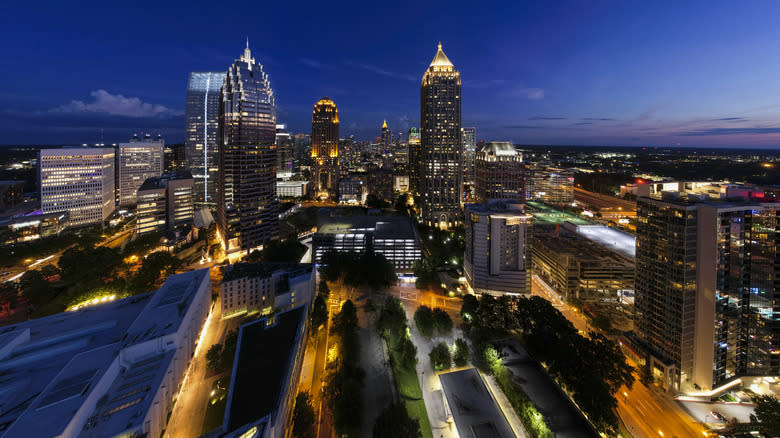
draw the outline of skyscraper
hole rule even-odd
[[[419,161],[420,155],[420,133],[418,128],[413,127],[409,129],[408,140],[408,152],[409,174],[410,181],[409,182],[409,190],[412,194],[416,194],[420,192],[420,165]]]
[[[420,185],[422,221],[430,226],[445,229],[462,223],[462,215],[460,207],[463,175],[461,128],[461,79],[459,73],[444,53],[439,42],[437,53],[422,78],[421,91],[421,122]]]
[[[466,127],[462,129],[463,155],[463,173],[464,195],[468,200],[474,193],[475,176],[476,168],[475,170],[476,143],[476,127]]]
[[[275,143],[277,147],[277,159],[276,163],[277,167],[277,171],[281,172],[284,171],[293,171],[293,156],[295,144],[293,137],[286,130],[286,124],[277,124],[276,127]]]
[[[524,183],[523,160],[522,156],[510,142],[489,142],[482,145],[476,154],[475,165],[476,180],[474,190],[475,198],[479,201],[485,201],[489,199],[514,199],[524,203]]]
[[[115,152],[113,148],[63,148],[59,149],[40,149],[38,158],[40,183],[41,209],[43,214],[63,212],[69,212],[71,226],[79,226],[103,223],[115,209]]]
[[[120,206],[136,206],[136,192],[146,179],[160,176],[163,172],[164,162],[164,141],[161,137],[154,141],[148,134],[144,139],[133,138],[127,143],[120,143],[118,147],[117,165],[118,181],[118,197]]]
[[[335,103],[331,99],[324,97],[317,102],[314,106],[312,118],[312,133],[311,137],[312,149],[311,155],[314,165],[313,177],[318,196],[337,196],[340,170],[339,165],[338,145],[339,141],[339,125],[338,110]]]
[[[780,374],[780,357],[777,353],[780,328],[777,318],[780,295],[779,283],[780,249],[777,243],[780,232],[780,203],[753,199],[705,200],[696,195],[684,197],[677,192],[664,192],[661,199],[642,197],[638,200],[636,268],[635,328],[648,353],[651,369],[663,376],[662,383],[667,389],[689,393],[712,390],[738,377],[753,376],[775,376]]]
[[[193,175],[195,186],[195,202],[201,204],[209,204],[213,205],[216,201],[216,189],[218,177],[218,150],[217,146],[218,122],[220,99],[220,89],[225,79],[225,71],[221,72],[192,72],[189,78],[186,95],[185,110],[185,147],[186,165]]]
[[[276,124],[276,113],[275,100],[268,76],[252,56],[248,44],[244,53],[229,69],[221,90],[219,120],[219,179],[217,213],[218,230],[227,253],[248,251],[261,246],[278,235],[278,201],[276,197],[276,148],[275,144]]]

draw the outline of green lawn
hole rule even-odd
[[[422,396],[422,392],[415,369],[410,369],[401,367],[397,364],[397,360],[393,359],[391,361],[398,392],[401,399],[404,403],[410,416],[418,419],[420,423],[420,427],[424,438],[433,438],[432,431],[427,412]],[[389,350],[391,357],[395,354],[392,348]]]

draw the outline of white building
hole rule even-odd
[[[483,204],[467,204],[465,214],[465,226],[466,244],[464,262],[465,275],[471,289],[476,293],[485,293],[493,295],[514,294],[529,294],[531,287],[531,254],[532,216],[524,212],[523,205],[510,200],[504,200]]]
[[[0,334],[0,421],[5,427],[0,433],[1,438],[30,437],[79,437],[88,438],[144,436],[159,437],[167,424],[168,415],[195,350],[199,335],[209,313],[211,299],[209,269],[204,269],[170,277],[158,291],[4,327]]]
[[[115,156],[113,148],[61,148],[59,149],[40,149],[39,154],[39,169],[42,214],[65,212],[69,213],[71,226],[102,224],[115,209],[115,181],[114,166]]]
[[[221,283],[221,301],[223,319],[247,313],[258,312],[269,314],[273,311],[281,311],[297,307],[310,302],[314,297],[315,283],[314,270],[312,264],[284,263],[237,263],[227,267]]]
[[[289,197],[298,198],[306,196],[307,192],[308,181],[291,181],[293,180],[281,181],[277,180],[276,184],[277,192],[277,197],[282,198]],[[277,172],[277,176],[279,175]]]
[[[164,167],[164,140],[160,138],[153,140],[147,135],[142,141],[135,137],[128,143],[120,143],[118,149],[117,165],[118,171],[118,194],[120,206],[131,206],[136,205],[136,193],[140,186],[149,178],[161,177]]]

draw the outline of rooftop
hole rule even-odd
[[[443,53],[441,41],[438,44],[438,49],[430,65],[431,66],[439,66],[452,67],[453,65],[446,55]]]
[[[449,409],[453,416],[459,435],[464,437],[487,438],[511,438],[515,436],[502,412],[490,394],[478,371],[474,367],[464,370],[440,374],[439,378]]]
[[[192,174],[187,170],[183,170],[181,171],[177,171],[166,173],[159,177],[155,177],[146,179],[143,183],[138,190],[140,191],[145,190],[150,190],[164,188],[166,187],[166,182],[172,180],[178,180],[193,179]]]
[[[149,395],[152,390],[156,391],[173,354],[173,350],[151,357],[133,358],[133,354],[124,354],[123,373],[115,374],[120,355],[128,347],[175,331],[180,325],[197,287],[203,281],[208,282],[208,268],[170,277],[160,290],[71,312],[66,312],[6,327],[0,328],[0,437],[59,436],[71,425],[74,415],[86,409],[92,409],[90,420],[83,428],[82,436],[93,437],[110,436],[136,426],[144,417],[136,412],[146,412],[154,397]],[[93,398],[100,396],[93,410],[87,400]],[[105,395],[98,392],[107,389]]]
[[[373,233],[375,238],[382,239],[412,239],[416,237],[414,226],[409,218],[404,216],[367,216],[361,215],[348,217],[337,216],[321,219],[317,234],[340,234],[363,233]]]
[[[277,408],[283,395],[292,371],[292,363],[297,352],[298,341],[305,326],[308,306],[304,306],[276,315],[274,324],[268,327],[266,318],[244,325],[240,329],[237,352],[225,416],[228,432],[273,414]]]
[[[225,269],[224,275],[221,283],[223,283],[241,278],[267,278],[272,276],[274,272],[283,271],[294,276],[311,273],[312,269],[312,265],[307,263],[283,262],[263,262],[259,263],[239,263],[228,265]]]

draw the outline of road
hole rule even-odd
[[[228,330],[235,324],[234,320],[222,321],[219,298],[212,306],[212,310],[202,332],[189,367],[182,382],[181,389],[169,421],[165,436],[172,438],[195,438],[206,432],[202,430],[212,385],[221,375],[206,376],[207,372],[205,355],[207,351],[213,344],[221,342]],[[211,273],[213,288],[219,272],[214,268]]]
[[[679,438],[701,436],[706,433],[706,429],[691,418],[671,396],[655,388],[649,388],[639,382],[639,375],[635,372],[635,383],[631,389],[622,388],[617,395],[618,403],[618,414],[632,435],[637,438],[654,437]],[[548,300],[583,334],[590,331],[587,320],[583,314],[561,300],[560,296],[541,279],[534,274],[532,285],[532,294],[540,296]],[[627,362],[637,370],[637,365],[627,358]]]

